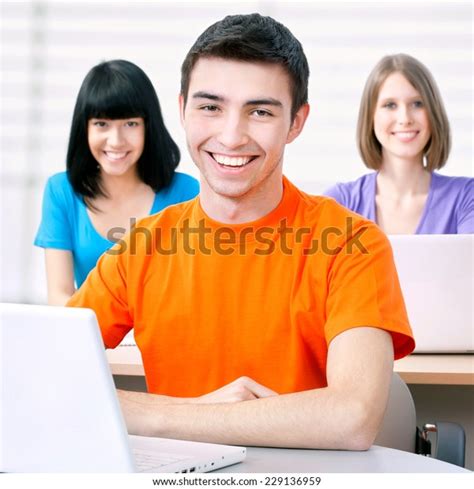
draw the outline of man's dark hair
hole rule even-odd
[[[300,107],[308,101],[308,88],[309,66],[301,44],[285,26],[270,17],[255,13],[247,15],[236,15],[228,16],[207,28],[199,37],[188,53],[182,65],[181,72],[181,93],[186,104],[192,70],[199,58],[217,57],[243,61],[272,63],[281,64],[288,74],[291,82],[292,102],[291,116],[292,120]]]
[[[124,119],[139,117],[144,119],[145,127],[144,150],[137,163],[138,176],[156,192],[170,184],[180,160],[180,150],[171,137],[165,126],[156,92],[149,78],[138,66],[126,60],[112,60],[98,64],[89,71],[82,84],[77,98],[73,115],[67,153],[67,174],[74,191],[84,197],[87,205],[91,207],[88,201],[98,195],[104,195],[100,182],[100,171],[88,145],[88,122],[91,118]]]

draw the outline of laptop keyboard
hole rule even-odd
[[[181,462],[188,459],[195,458],[191,456],[173,454],[169,454],[162,452],[157,452],[134,448],[132,450],[135,459],[136,465],[139,472],[143,472],[155,470],[177,462]]]

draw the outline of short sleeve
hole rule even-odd
[[[115,348],[132,328],[133,324],[129,311],[127,293],[126,268],[122,262],[123,254],[120,249],[124,242],[120,241],[100,257],[96,267],[89,274],[86,280],[66,304],[69,307],[91,308],[96,314],[106,348]]]
[[[474,234],[474,179],[470,178],[465,185],[460,205],[457,214],[457,234]]]
[[[41,222],[34,241],[34,245],[45,248],[51,248],[69,250],[73,250],[73,241],[71,233],[71,227],[68,215],[72,206],[72,201],[70,196],[68,199],[67,190],[63,187],[68,184],[66,174],[58,174],[48,179],[43,196]]]
[[[325,335],[328,343],[340,333],[351,328],[364,326],[375,327],[386,330],[392,335],[395,359],[401,358],[412,352],[415,346],[397,274],[389,241],[385,235],[374,225],[366,224],[356,230],[352,236],[338,246],[340,250],[334,258],[328,276],[329,281],[328,298],[326,304],[326,316]]]

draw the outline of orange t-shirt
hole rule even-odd
[[[198,199],[172,206],[157,214],[139,221],[134,231],[103,255],[80,289],[69,302],[70,306],[91,308],[96,312],[106,347],[116,347],[132,327],[142,356],[149,392],[180,397],[197,396],[210,392],[244,375],[280,393],[294,392],[326,386],[326,365],[328,344],[338,334],[353,327],[374,326],[390,331],[397,359],[413,351],[414,344],[388,240],[375,224],[347,210],[329,198],[306,195],[284,178],[284,196],[276,209],[258,221],[237,225],[227,225],[214,221],[204,214]]]

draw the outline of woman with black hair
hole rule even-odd
[[[74,111],[67,154],[67,171],[51,176],[46,185],[43,200],[42,220],[34,244],[45,249],[48,292],[48,304],[63,305],[86,278],[90,270],[94,268],[99,257],[117,241],[130,227],[134,220],[158,212],[167,206],[194,198],[199,192],[199,182],[190,176],[175,171],[180,159],[180,151],[165,127],[157,95],[149,78],[138,66],[121,59],[101,63],[90,70],[83,82],[78,95]]]

